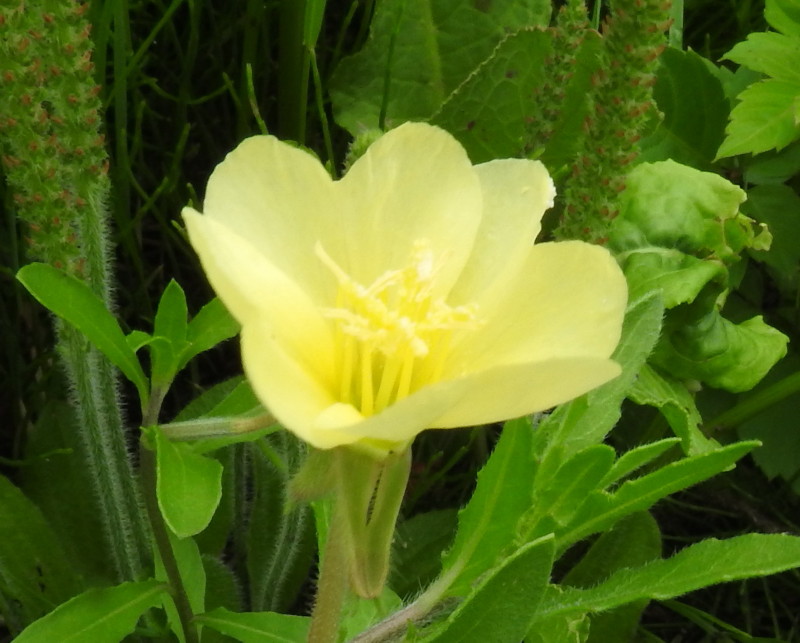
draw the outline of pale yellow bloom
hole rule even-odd
[[[383,450],[402,448],[425,428],[451,428],[492,422],[542,410],[569,400],[617,376],[620,367],[609,358],[618,342],[627,296],[626,280],[607,250],[577,241],[533,245],[544,211],[551,206],[556,192],[544,166],[532,160],[499,160],[472,167],[462,146],[445,131],[425,124],[406,124],[380,137],[340,180],[334,182],[314,156],[265,135],[244,140],[215,170],[208,183],[203,215],[187,207],[183,214],[192,243],[216,292],[241,324],[243,366],[257,396],[284,426],[318,448],[352,444]]]

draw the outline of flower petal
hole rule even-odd
[[[532,248],[517,275],[490,291],[485,291],[478,301],[478,315],[485,323],[479,328],[461,335],[446,366],[444,379],[456,379],[464,374],[486,370],[498,365],[568,358],[608,358],[618,343],[627,300],[627,286],[624,275],[609,252],[603,248],[578,241],[538,244]]]
[[[231,313],[245,328],[256,325],[287,345],[299,356],[308,367],[323,377],[333,378],[333,342],[328,325],[306,293],[291,279],[268,260],[249,242],[215,219],[186,208],[182,213],[191,242],[215,291]]]
[[[309,153],[280,141],[272,136],[255,136],[245,140],[219,164],[209,179],[203,207],[205,215],[225,224],[243,238],[247,239],[279,269],[288,274],[318,301],[325,300],[331,277],[328,270],[315,258],[314,249],[318,240],[324,246],[339,242],[345,223],[345,209],[337,206],[332,179],[319,161]]]
[[[543,362],[507,365],[474,374],[460,380],[438,384],[440,388],[457,388],[462,392],[457,402],[451,406],[432,424],[430,428],[450,428],[495,422],[547,409],[572,399],[616,377],[621,371],[620,366],[608,358],[577,358],[554,359]]]
[[[469,303],[475,296],[516,273],[525,260],[536,237],[541,229],[541,220],[545,211],[553,206],[555,187],[544,165],[537,161],[517,159],[503,159],[482,164],[474,167],[481,182],[483,197],[483,213],[473,251],[453,291],[448,298],[451,304]]]
[[[341,203],[347,203],[345,248],[338,249],[326,248],[333,259],[361,284],[370,284],[387,271],[408,266],[416,241],[427,241],[434,260],[445,258],[446,262],[437,276],[437,287],[443,294],[449,291],[472,250],[481,215],[482,194],[479,180],[462,146],[450,135],[441,129],[421,123],[407,123],[383,135],[354,164],[337,186]]]

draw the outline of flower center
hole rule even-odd
[[[439,379],[447,356],[454,330],[476,328],[479,324],[474,305],[451,307],[440,297],[435,296],[435,283],[442,264],[437,262],[427,240],[419,240],[414,244],[409,265],[404,268],[387,271],[367,287],[351,278],[317,243],[315,252],[325,266],[331,270],[338,283],[336,306],[322,309],[323,315],[334,323],[341,401],[356,406],[364,416],[373,415],[425,385]]]

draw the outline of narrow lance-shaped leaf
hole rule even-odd
[[[166,586],[155,579],[141,582],[124,583],[114,587],[99,589],[91,589],[61,605],[52,612],[30,625],[15,639],[15,643],[41,643],[47,641],[63,643],[117,643],[134,631],[137,621],[145,611],[160,604],[166,593]]]
[[[654,561],[638,568],[621,570],[615,573],[605,582],[590,589],[569,588],[547,595],[539,610],[542,616],[580,612],[597,612],[611,609],[642,598],[667,599],[704,587],[718,583],[772,574],[800,566],[800,537],[779,534],[749,534],[725,540],[709,539],[688,547],[668,559]]]
[[[243,643],[305,643],[309,628],[310,618],[267,612],[236,613],[221,607],[194,618],[197,622],[231,637]]]

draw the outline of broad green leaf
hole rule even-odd
[[[518,520],[531,504],[534,470],[531,460],[531,448],[532,430],[530,423],[526,418],[507,422],[489,460],[478,474],[477,487],[468,504],[458,514],[458,529],[453,545],[443,558],[443,573],[453,576],[450,593],[457,595],[467,594],[472,583],[492,566],[514,536]]]
[[[186,344],[188,312],[185,293],[176,281],[171,280],[165,289],[159,303],[154,322],[153,339],[159,338],[164,341],[155,341],[150,344],[150,349],[152,357],[152,373],[153,387],[168,387],[178,370],[178,357]]]
[[[402,597],[412,596],[432,582],[440,571],[442,554],[452,541],[457,521],[457,512],[453,509],[441,509],[415,515],[399,524],[396,533],[393,549],[392,567],[390,571],[389,586]]]
[[[5,476],[0,476],[0,593],[17,608],[18,612],[9,616],[9,628],[21,628],[81,591],[80,579],[62,547],[58,536],[47,522],[38,508],[15,486]]]
[[[545,79],[546,61],[552,50],[552,37],[549,32],[531,28],[518,31],[505,37],[487,59],[453,93],[432,117],[431,122],[441,126],[454,135],[466,149],[472,161],[478,163],[497,158],[514,157],[528,154],[533,150],[525,149],[529,138],[526,129],[528,120],[537,118],[538,107],[532,96],[532,89],[541,85]]]
[[[658,106],[664,117],[655,131],[641,142],[642,160],[652,162],[670,158],[678,162],[701,168],[709,168],[724,137],[724,126],[730,110],[721,83],[708,67],[708,62],[693,51],[683,51],[670,47],[661,54],[653,94]]]
[[[796,84],[800,82],[800,70],[796,63],[800,56],[800,39],[791,38],[777,33],[769,32],[749,34],[746,40],[735,45],[723,58],[745,66],[779,80],[785,80]]]
[[[703,454],[688,457],[672,463],[639,478],[627,481],[614,493],[596,492],[584,503],[572,523],[559,535],[558,544],[560,552],[572,544],[592,534],[601,532],[609,528],[622,518],[633,513],[646,510],[661,499],[713,476],[725,470],[758,444],[757,442],[740,442]]]
[[[224,306],[219,299],[215,298],[205,305],[189,323],[186,337],[188,344],[181,353],[179,357],[178,370],[182,369],[190,359],[202,352],[210,349],[223,341],[236,335],[241,328]]]
[[[339,630],[339,640],[349,641],[373,625],[399,611],[403,605],[402,601],[389,587],[384,587],[380,596],[373,599],[363,599],[351,592],[346,596],[342,610],[342,620]]]
[[[204,391],[179,412],[173,421],[181,422],[203,417],[234,415],[242,414],[254,409],[258,403],[247,380],[241,375],[224,380]]]
[[[222,465],[214,459],[195,453],[189,445],[170,442],[159,428],[155,427],[151,430],[154,437],[157,454],[157,487],[158,503],[167,525],[180,539],[199,533],[208,525],[221,498]]]
[[[760,154],[754,158],[746,165],[744,175],[744,182],[750,185],[777,184],[785,183],[792,177],[800,172],[800,142],[795,142],[779,152],[768,152]],[[752,196],[752,188],[748,192],[748,201],[743,204],[742,208],[746,214],[753,215],[753,211],[748,209]],[[770,225],[770,229],[772,232],[774,226]]]
[[[676,444],[680,442],[680,438],[668,438],[659,441],[639,446],[628,451],[618,458],[606,476],[599,485],[604,488],[608,487],[653,461]]]
[[[800,196],[790,187],[785,185],[763,185],[752,188],[748,193],[747,212],[757,220],[768,225],[774,239],[768,251],[752,251],[752,257],[766,265],[772,278],[776,281],[785,295],[794,296],[800,282],[800,244],[796,243],[800,236]],[[800,144],[795,148],[800,154]]]
[[[800,567],[800,538],[781,534],[749,534],[725,540],[709,539],[688,547],[668,559],[654,561],[637,568],[620,570],[604,582],[590,589],[569,588],[547,594],[539,608],[541,616],[586,612],[601,612],[641,599],[669,599],[703,587],[723,582],[767,575]]]
[[[237,613],[220,607],[204,614],[196,616],[195,620],[205,626],[232,637],[242,643],[305,643],[310,625],[310,619],[306,617],[295,616],[270,612],[251,612]]]
[[[379,127],[382,113],[389,128],[408,120],[425,120],[435,112],[451,92],[463,82],[492,52],[494,48],[508,33],[533,25],[546,26],[550,15],[550,2],[545,0],[509,0],[505,2],[476,3],[469,0],[386,0],[377,4],[370,31],[370,37],[360,52],[342,60],[331,79],[331,93],[336,121],[353,135]]]
[[[645,246],[628,251],[616,253],[617,258],[628,280],[631,298],[637,298],[653,291],[661,291],[666,309],[672,308],[680,304],[692,302],[709,283],[718,282],[722,288],[728,283],[728,270],[719,262],[702,259],[673,248],[661,246]]]
[[[83,333],[136,387],[143,404],[148,397],[148,382],[135,353],[128,344],[119,324],[100,299],[87,285],[47,264],[33,263],[22,268],[17,274],[18,279],[40,303]]]
[[[524,545],[490,571],[448,619],[436,636],[424,641],[432,643],[473,643],[479,641],[491,641],[497,643],[517,643],[523,639],[535,617],[538,605],[547,587],[554,558],[554,538],[550,535]]]
[[[703,258],[712,253],[723,261],[736,261],[742,249],[753,246],[757,231],[753,230],[752,221],[739,214],[739,206],[747,197],[742,189],[720,176],[671,161],[654,163],[642,163],[630,172],[626,182],[627,188],[620,196],[620,212],[612,225],[610,245],[614,250],[623,252],[655,246],[674,249]]]
[[[797,101],[800,94],[800,82],[769,79],[753,84],[738,95],[740,101],[731,112],[731,119],[726,131],[727,136],[717,154],[717,159],[748,153],[754,154],[773,149],[779,150],[800,137],[800,127],[796,118]]]
[[[547,618],[537,618],[532,627],[525,638],[525,643],[588,643],[591,623],[588,614],[568,614],[566,615],[557,615]]]
[[[771,26],[787,35],[800,39],[800,9],[795,0],[766,0],[765,15],[766,20]]]
[[[125,583],[114,587],[88,590],[61,605],[46,616],[30,625],[15,639],[15,643],[41,643],[48,641],[63,643],[118,643],[134,630],[137,622],[145,611],[160,604],[167,592],[166,585],[156,580]]]
[[[717,311],[713,310],[708,314],[694,322],[678,320],[673,324],[665,325],[665,333],[651,359],[655,365],[682,379],[694,379],[703,381],[712,386],[734,392],[746,391],[755,386],[786,353],[787,337],[764,322],[760,315],[736,325],[723,317]]]
[[[683,451],[689,456],[713,450],[719,447],[717,441],[706,437],[699,428],[702,420],[692,395],[682,383],[669,376],[657,371],[649,365],[645,365],[641,370],[637,379],[630,391],[628,397],[637,404],[653,406],[659,409],[668,422],[673,431],[681,440]]]
[[[81,437],[75,429],[76,423],[74,410],[65,400],[53,400],[37,408],[37,423],[26,431],[25,456],[29,463],[17,471],[16,479],[22,492],[39,508],[63,547],[72,567],[81,570],[82,575],[105,580],[110,584],[115,580],[107,558],[107,544],[94,496],[90,473],[82,456]],[[78,593],[82,588],[78,586],[56,600],[57,604]],[[0,542],[12,544],[13,538],[0,535]],[[22,549],[16,548],[15,560],[23,560]],[[3,525],[12,524],[7,518],[0,518],[0,531]],[[47,583],[48,588],[55,588],[60,584],[52,580]],[[45,538],[47,529],[37,529],[36,533]],[[56,555],[59,550],[48,545],[47,550]],[[14,513],[22,519],[25,514],[20,509]],[[37,539],[24,538],[33,545]],[[16,533],[22,538],[22,531]]]

